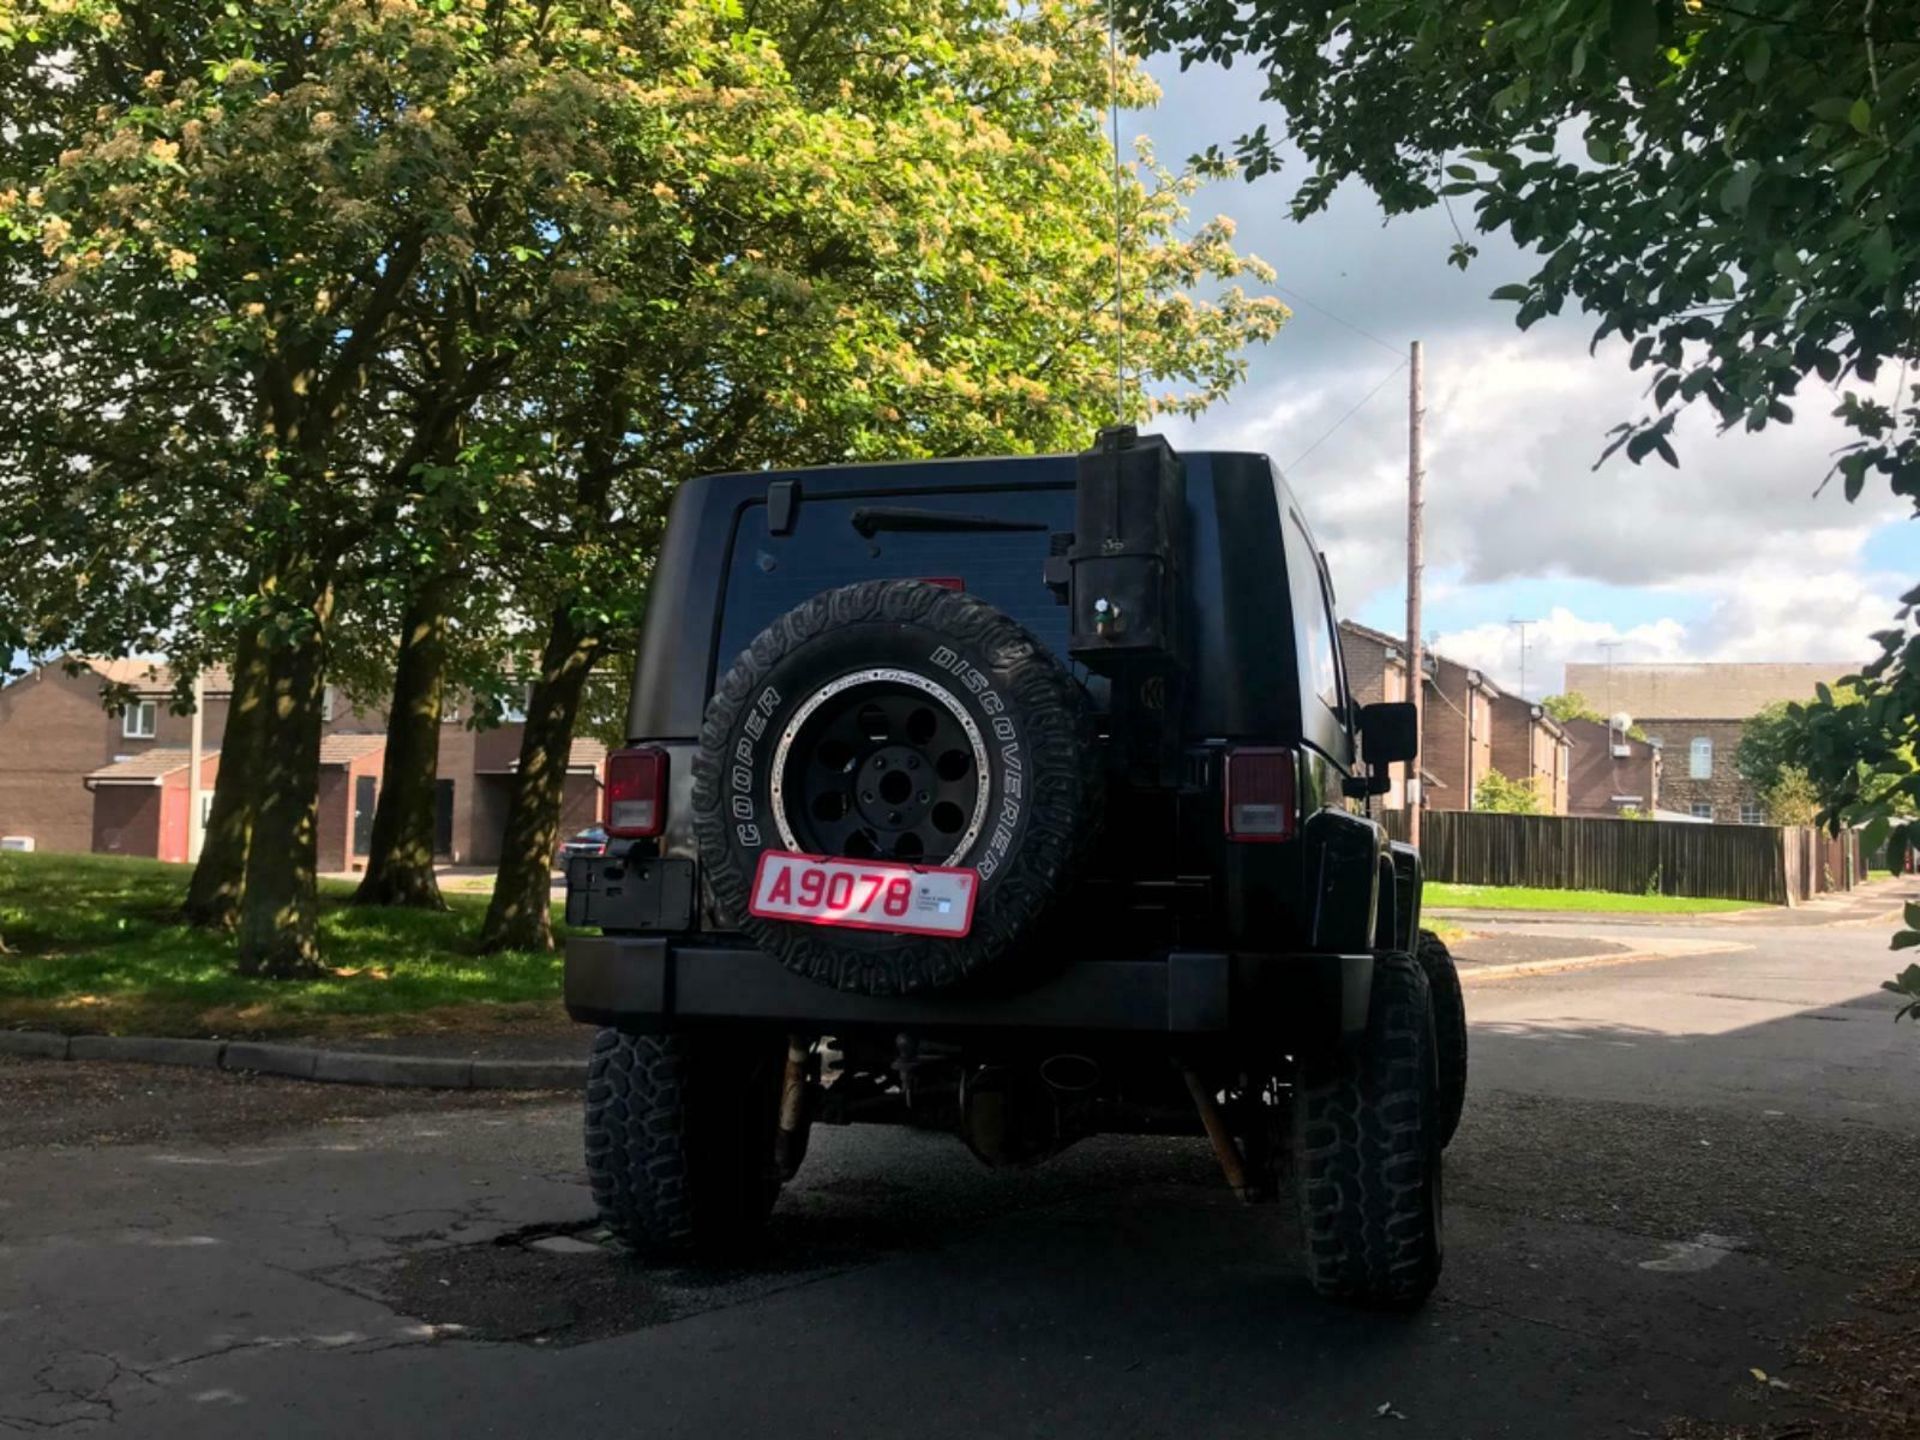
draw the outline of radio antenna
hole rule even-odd
[[[1115,374],[1116,423],[1124,425],[1128,419],[1125,371],[1125,322],[1123,260],[1123,186],[1120,141],[1120,54],[1116,14],[1116,0],[1108,0],[1107,11],[1110,69],[1110,116],[1113,171]]]

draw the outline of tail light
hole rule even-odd
[[[1278,842],[1293,839],[1296,827],[1297,807],[1295,756],[1287,749],[1237,749],[1226,755],[1224,781],[1226,830],[1228,839],[1241,843]]]
[[[607,758],[604,825],[610,836],[621,838],[647,838],[659,836],[664,828],[668,794],[669,754],[659,747],[642,747],[614,752]]]

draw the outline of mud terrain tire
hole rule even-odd
[[[601,1029],[590,1056],[586,1096],[585,1151],[591,1190],[602,1218],[639,1252],[651,1255],[690,1254],[721,1260],[749,1249],[762,1232],[781,1183],[775,1166],[775,1138],[784,1046],[779,1036],[732,1033],[648,1035]]]
[[[1368,1029],[1363,1041],[1347,1053],[1304,1064],[1294,1106],[1296,1183],[1311,1282],[1321,1295],[1384,1308],[1413,1308],[1432,1291],[1442,1268],[1442,1152],[1437,1050],[1428,981],[1418,963],[1410,956],[1388,953],[1375,961]]]

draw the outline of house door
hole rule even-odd
[[[355,778],[352,835],[352,854],[356,857],[366,857],[370,851],[371,834],[377,802],[378,780],[376,776],[362,775]]]
[[[188,857],[188,823],[189,815],[188,794],[184,786],[167,786],[161,792],[160,819],[155,858],[174,863],[184,863]]]
[[[451,779],[436,779],[435,794],[434,849],[436,857],[451,857],[453,848],[453,807],[455,782]]]

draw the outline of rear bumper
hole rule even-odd
[[[1073,961],[1030,988],[1003,994],[948,992],[903,996],[869,996],[833,990],[790,972],[771,957],[750,946],[689,943],[667,937],[583,935],[566,942],[564,999],[570,1016],[579,1021],[637,1030],[660,1030],[685,1025],[757,1023],[828,1033],[866,1027],[920,1032],[1007,1030],[1102,1032],[1120,1036],[1229,1037],[1302,1049],[1338,1043],[1365,1031],[1373,961],[1370,954],[1259,955],[1177,951],[1151,959]]]

